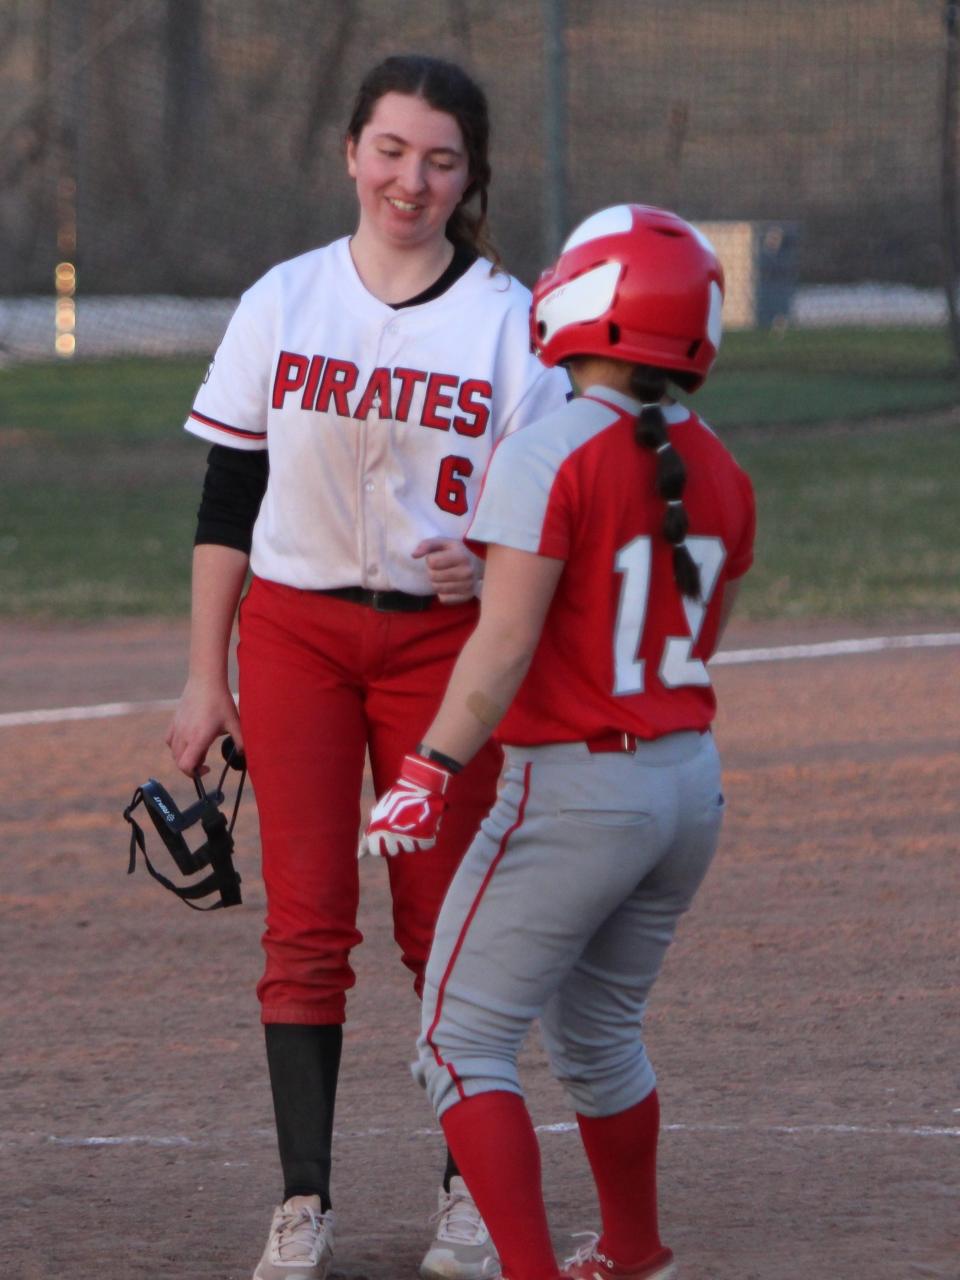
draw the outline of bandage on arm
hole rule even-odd
[[[493,543],[488,549],[484,587],[479,622],[456,662],[442,705],[423,740],[432,748],[465,763],[481,748],[504,716],[523,679],[538,644],[542,627],[565,562]]]

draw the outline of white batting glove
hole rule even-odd
[[[447,804],[444,796],[452,776],[450,771],[417,755],[407,755],[404,759],[399,778],[374,806],[361,845],[366,845],[366,852],[379,856],[392,856],[402,852],[414,852],[431,848],[436,844],[438,828]]]

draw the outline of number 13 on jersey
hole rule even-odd
[[[644,660],[637,657],[645,627],[651,580],[652,539],[645,535],[632,540],[616,551],[615,566],[622,580],[614,638],[615,696],[644,692]],[[714,537],[688,537],[686,545],[700,572],[701,599],[682,598],[690,636],[666,637],[659,666],[659,677],[665,687],[674,688],[686,685],[710,685],[710,678],[704,662],[690,656],[700,634],[707,606],[716,587],[726,554],[722,539]]]

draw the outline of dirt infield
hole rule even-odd
[[[893,1280],[959,1276],[960,1102],[957,1091],[957,856],[960,785],[958,649],[935,648],[715,667],[729,812],[720,856],[668,959],[648,1021],[648,1042],[658,1071],[664,1121],[661,1186],[663,1229],[687,1280]],[[229,1280],[249,1277],[264,1236],[279,1181],[256,1000],[262,909],[254,805],[246,801],[237,828],[245,907],[205,918],[188,911],[144,876],[125,877],[127,831],[119,815],[136,783],[154,774],[186,801],[160,746],[167,712],[147,709],[114,718],[0,726],[0,942],[3,958],[0,1161],[4,1274],[19,1280]],[[363,863],[362,947],[357,952],[336,1128],[334,1193],[339,1223],[335,1276],[348,1280],[415,1280],[435,1198],[443,1147],[435,1122],[408,1072],[418,1008],[390,937],[383,865]],[[176,696],[183,672],[184,628],[141,623],[70,629],[0,626],[0,713]],[[569,1110],[534,1037],[524,1055],[524,1078],[541,1139],[546,1189],[558,1252],[568,1250],[570,1232],[596,1226],[595,1202]],[[740,627],[732,629],[727,649],[857,634],[854,628]]]

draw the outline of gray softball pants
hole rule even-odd
[[[480,829],[451,884],[440,913],[426,975],[415,1077],[424,1085],[438,1116],[460,1099],[488,1091],[521,1092],[516,1058],[533,1020],[539,1018],[551,1065],[579,1113],[589,1117],[617,1114],[643,1100],[655,1086],[655,1076],[641,1038],[646,1002],[680,918],[690,905],[715,852],[723,811],[719,759],[711,733],[681,732],[637,746],[635,754],[590,754],[584,744],[559,744],[533,748],[509,748],[497,802]]]

